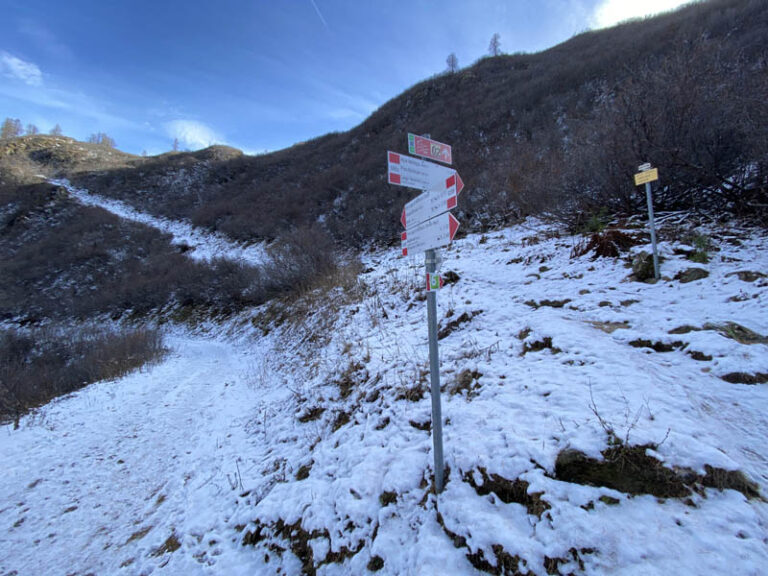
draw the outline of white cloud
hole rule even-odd
[[[168,135],[179,140],[183,147],[196,150],[210,146],[214,144],[224,144],[224,138],[206,125],[200,122],[189,120],[174,120],[165,125]]]
[[[608,27],[628,19],[647,16],[671,10],[689,2],[689,0],[603,0],[596,7],[592,15],[591,24],[597,28],[601,28]]]
[[[4,76],[17,79],[31,86],[41,86],[43,82],[41,69],[34,63],[25,61],[6,52],[2,51],[0,54],[0,71]]]

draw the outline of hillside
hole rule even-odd
[[[170,153],[148,158],[129,156],[107,148],[66,139],[35,136],[0,143],[0,173],[19,172],[69,178],[80,187],[124,201],[142,211],[176,220],[182,219],[241,241],[273,240],[288,230],[321,221],[329,233],[347,248],[397,239],[399,209],[412,192],[385,184],[385,150],[405,151],[407,132],[427,133],[454,146],[455,165],[468,187],[458,207],[465,227],[479,232],[533,214],[553,214],[576,229],[600,210],[630,214],[642,211],[645,201],[632,184],[631,176],[639,162],[648,161],[659,167],[663,179],[655,197],[657,209],[715,211],[766,221],[768,175],[768,103],[755,95],[768,93],[768,2],[764,0],[710,0],[653,18],[629,22],[610,29],[584,33],[544,52],[484,58],[458,73],[437,75],[392,99],[350,132],[329,134],[275,153],[252,157],[222,145],[191,153]]]
[[[431,77],[388,102],[350,132],[331,134],[270,154],[254,157],[208,152],[162,156],[125,168],[75,176],[74,182],[97,193],[115,197],[153,214],[186,219],[239,240],[273,239],[286,229],[324,219],[325,225],[339,242],[358,247],[370,241],[389,242],[397,237],[399,210],[411,192],[385,184],[385,150],[405,151],[407,132],[425,133],[454,146],[455,164],[470,190],[461,201],[462,221],[476,230],[507,223],[527,214],[555,213],[575,226],[602,208],[629,213],[642,209],[644,199],[632,186],[631,176],[639,162],[652,161],[663,174],[663,187],[657,192],[657,208],[715,210],[765,218],[768,147],[768,103],[755,95],[768,93],[768,3],[764,0],[713,0],[688,6],[676,12],[581,35],[541,53],[508,55],[483,59],[457,73]]]
[[[3,527],[0,573],[52,573],[283,574],[560,574],[761,574],[768,558],[766,489],[768,484],[766,357],[768,243],[755,229],[690,225],[678,215],[661,224],[662,282],[651,284],[631,280],[630,257],[649,248],[641,229],[629,221],[622,230],[639,243],[616,259],[573,254],[584,240],[534,220],[488,235],[471,235],[446,249],[444,270],[453,272],[452,283],[438,295],[447,485],[440,497],[433,494],[424,291],[420,261],[400,258],[391,250],[368,253],[360,282],[345,289],[326,286],[289,303],[273,302],[193,334],[177,328],[168,331],[169,356],[161,364],[118,380],[100,382],[21,419],[18,430],[0,433],[0,523]],[[693,238],[704,233],[710,240],[706,264],[692,262]],[[709,276],[691,282],[690,268],[703,269]]]
[[[226,145],[143,158],[70,138],[35,135],[0,140],[0,545],[0,575],[57,574],[503,575],[507,576],[764,574],[768,556],[768,152],[768,0],[709,0],[668,14],[582,34],[541,53],[484,58],[466,69],[429,78],[389,101],[353,130],[323,136],[271,154],[252,157]],[[446,472],[445,491],[435,492],[423,257],[399,255],[400,210],[416,191],[386,184],[385,150],[405,151],[407,132],[427,133],[454,146],[455,166],[467,184],[455,213],[461,221],[460,236],[444,250],[437,312]],[[658,166],[662,180],[654,187],[662,278],[652,279],[644,198],[632,185],[632,174],[642,160]]]
[[[29,135],[0,141],[0,186],[16,183],[28,183],[35,180],[36,175],[52,176],[59,173],[75,174],[79,172],[92,172],[117,169],[135,165],[140,158],[107,146],[83,142],[65,136]]]

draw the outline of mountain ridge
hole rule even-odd
[[[426,79],[386,102],[361,124],[346,132],[327,134],[269,154],[249,157],[225,146],[190,153],[172,153],[109,164],[102,170],[83,170],[81,165],[58,171],[75,184],[130,203],[156,215],[184,219],[241,241],[270,240],[292,228],[306,226],[320,219],[337,241],[354,246],[397,238],[399,209],[413,192],[385,184],[385,150],[405,151],[407,132],[424,133],[454,146],[455,165],[469,188],[458,208],[467,226],[476,231],[549,210],[577,222],[602,208],[630,213],[643,207],[643,198],[635,193],[630,174],[640,161],[652,160],[659,166],[670,190],[659,198],[660,208],[682,209],[711,204],[714,209],[735,204],[745,214],[765,199],[768,137],[766,104],[749,100],[749,93],[768,88],[768,3],[764,0],[710,0],[651,18],[630,21],[608,29],[585,32],[542,52],[484,57],[468,68]],[[633,118],[635,106],[639,115],[658,115],[669,107],[670,123],[687,113],[680,135],[642,124],[649,118]],[[733,173],[753,162],[758,176],[750,181]],[[693,188],[716,190],[715,198],[690,200]],[[734,180],[748,201],[722,191]],[[718,92],[710,87],[716,79],[727,88]],[[721,126],[710,126],[714,114]],[[734,141],[724,146],[723,136]]]

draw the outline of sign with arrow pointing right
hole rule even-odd
[[[455,185],[458,189],[463,188],[463,183],[454,169],[416,158],[388,151],[388,183],[424,190],[443,189]]]
[[[413,228],[407,229],[401,236],[403,243],[403,255],[415,254],[450,244],[454,237],[459,227],[459,221],[449,212],[445,212],[418,225]]]

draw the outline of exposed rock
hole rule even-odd
[[[644,251],[641,251],[634,256],[632,260],[632,267],[633,275],[636,280],[645,282],[654,279],[654,268],[652,255]]]
[[[676,274],[675,279],[683,283],[687,283],[703,279],[709,277],[709,272],[705,269],[696,267],[692,267],[681,271]]]
[[[741,372],[733,372],[722,376],[722,379],[729,383],[754,385],[768,383],[768,373],[760,373],[752,374]]]
[[[456,272],[452,271],[447,271],[441,275],[443,280],[446,285],[454,284],[459,281],[460,277]]]
[[[726,277],[736,275],[741,281],[748,282],[754,282],[761,278],[765,278],[767,276],[761,272],[751,271],[739,271],[727,274]]]

